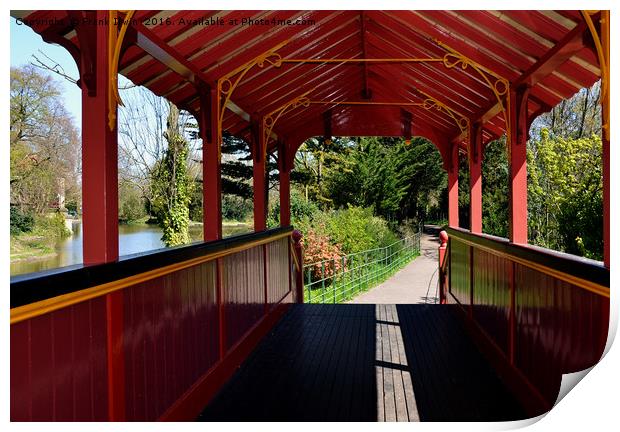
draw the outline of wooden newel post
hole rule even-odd
[[[303,249],[302,240],[303,236],[301,232],[295,229],[292,233],[292,238],[294,242],[294,253],[296,254],[299,265],[299,269],[296,273],[296,284],[297,290],[296,294],[297,298],[297,303],[304,303],[304,296],[303,263]]]
[[[440,295],[440,304],[446,304],[446,274],[443,272],[442,265],[444,261],[446,253],[448,241],[448,235],[445,231],[441,231],[439,235],[440,240],[439,253],[439,279],[440,287],[439,291]]]

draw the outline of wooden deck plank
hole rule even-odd
[[[378,421],[385,421],[385,399],[383,381],[384,383],[384,370],[379,361],[383,361],[383,340],[380,323],[376,325],[377,331],[375,332],[376,336],[376,354],[375,358],[377,361],[375,362],[376,378],[377,400],[377,417]],[[382,305],[376,305],[376,309],[377,319],[381,320],[382,312],[381,314]]]
[[[407,420],[482,421],[525,418],[523,412],[467,337],[459,321],[446,306],[434,305],[302,305],[294,305],[259,345],[200,415],[199,421],[386,421]]]
[[[383,381],[385,412],[385,421],[397,421],[394,387],[393,369],[382,366],[384,379]],[[384,363],[392,363],[389,334],[389,328],[387,322],[388,320],[387,305],[381,305],[381,310],[380,325],[383,342],[382,361]]]
[[[403,383],[402,368],[397,367],[402,365],[397,338],[401,331],[397,313],[394,305],[387,305],[387,317],[392,324],[388,325],[389,332],[390,346],[392,362],[391,363],[395,366],[392,370],[393,376],[394,393],[396,408],[397,421],[409,421],[407,410],[405,392]]]
[[[401,363],[405,368],[402,372],[403,385],[405,396],[405,401],[407,409],[407,413],[409,421],[419,421],[419,416],[415,397],[410,369],[404,346],[403,338],[402,334],[403,330],[403,325],[399,317],[400,330],[397,334],[397,341],[399,354]],[[395,313],[398,317],[398,312]]]

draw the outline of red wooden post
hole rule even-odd
[[[263,129],[263,125],[262,121],[254,121],[253,148],[252,154],[253,162],[253,199],[254,207],[253,211],[254,219],[254,228],[255,232],[266,230],[266,155],[265,148],[266,144]]]
[[[529,93],[529,86],[523,85],[516,89],[510,89],[510,95],[509,112],[511,129],[509,135],[509,141],[508,145],[510,169],[510,179],[509,184],[510,188],[509,219],[510,228],[509,233],[510,240],[515,243],[526,244],[528,240],[527,211],[527,180],[526,145],[529,127],[528,120],[527,104]]]
[[[200,99],[200,132],[203,144],[203,229],[204,241],[212,241],[222,238],[221,195],[221,162],[220,150],[221,144],[218,129],[219,105],[217,88],[201,90]]]
[[[476,123],[470,128],[469,137],[469,155],[470,183],[470,231],[473,233],[482,233],[482,182],[481,175],[482,153],[482,124]]]
[[[109,87],[108,26],[83,24],[79,26],[80,44],[84,44],[81,53],[82,123],[82,206],[83,258],[85,264],[94,264],[115,261],[118,257],[118,179],[117,134],[116,119],[111,130],[108,124],[108,91]],[[107,11],[96,11],[96,19],[107,19]]]
[[[292,236],[294,243],[294,252],[297,256],[298,262],[300,266],[300,270],[296,272],[296,284],[297,290],[296,294],[297,298],[297,303],[304,303],[304,291],[303,268],[303,246],[301,241],[303,236],[301,232],[297,230],[293,230]]]
[[[603,236],[604,250],[603,255],[604,265],[610,269],[610,168],[610,82],[609,71],[610,39],[610,15],[609,11],[601,11],[601,40],[605,57],[605,64],[600,66],[606,70],[606,74],[602,79],[602,83],[601,88],[605,90],[601,99],[602,109],[602,156],[603,170],[602,174],[603,180]]]
[[[280,144],[278,156],[279,162],[280,202],[280,226],[288,226],[291,224],[290,201],[290,168],[287,160],[286,143],[282,142]]]
[[[448,235],[445,231],[441,231],[439,235],[440,242],[439,251],[439,269],[440,295],[440,304],[447,304],[446,283],[446,275],[443,271],[442,266],[444,262],[447,248],[448,240]]]
[[[450,227],[458,227],[459,225],[458,193],[458,170],[459,162],[458,145],[453,144],[450,154],[450,158],[448,174],[448,223]]]

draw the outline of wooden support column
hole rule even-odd
[[[448,179],[448,225],[455,228],[459,228],[458,187],[458,173],[459,161],[458,144],[451,144],[450,156],[449,160]]]
[[[118,246],[118,190],[117,123],[115,118],[111,129],[109,126],[108,93],[111,78],[109,68],[108,25],[99,26],[83,24],[78,26],[77,30],[81,48],[81,57],[80,84],[82,91],[82,218],[83,240],[83,260],[85,264],[95,264],[116,261],[119,255]],[[89,12],[99,19],[107,19],[107,11]]]
[[[200,93],[200,132],[203,144],[203,229],[204,241],[210,241],[222,239],[221,193],[221,144],[218,129],[219,105],[216,85],[211,88],[204,88]]]
[[[603,242],[604,248],[603,257],[604,265],[610,269],[610,81],[609,71],[610,41],[610,11],[601,11],[601,40],[604,58],[604,64],[600,67],[605,68],[606,72],[602,79],[601,88],[605,90],[601,98],[602,110],[602,146],[603,208]]]
[[[472,233],[482,233],[482,182],[481,175],[482,153],[482,125],[477,122],[470,127],[469,136],[469,155],[470,185],[470,229]]]
[[[266,195],[266,159],[264,150],[266,145],[262,119],[256,120],[253,119],[252,123],[253,137],[252,160],[253,158],[253,202],[254,228],[255,232],[264,231],[266,228],[266,214],[267,210]]]
[[[279,172],[280,218],[280,226],[288,226],[291,224],[290,193],[290,174],[291,168],[288,160],[287,145],[285,142],[280,142],[278,152]]]
[[[508,147],[510,171],[509,187],[510,191],[509,214],[509,240],[515,243],[527,244],[528,240],[527,209],[527,178],[526,147],[529,126],[527,112],[527,107],[529,92],[529,86],[523,85],[510,90],[510,102],[508,106],[510,122],[510,131],[508,138]]]

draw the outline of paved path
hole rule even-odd
[[[426,225],[421,241],[421,255],[386,281],[365,293],[361,294],[348,303],[379,304],[417,304],[438,303],[438,248],[439,244],[438,235],[439,229],[435,226]]]

